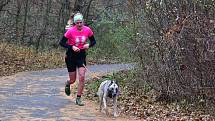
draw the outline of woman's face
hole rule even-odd
[[[83,21],[79,20],[77,20],[75,24],[76,24],[78,30],[81,30],[83,26]]]

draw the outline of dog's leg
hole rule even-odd
[[[107,105],[106,99],[107,97],[106,92],[103,96],[103,104],[106,115],[108,114]]]
[[[103,102],[102,104],[103,100],[103,95],[99,95],[100,107],[99,111],[100,109],[100,113],[102,110],[102,106]]]
[[[114,97],[113,100],[113,113],[114,117],[117,117],[118,116],[117,111],[118,113],[117,108],[117,97]]]

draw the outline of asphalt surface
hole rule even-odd
[[[121,118],[114,119],[110,117],[107,117],[100,113],[95,106],[95,105],[87,101],[86,101],[86,106],[82,107],[75,105],[74,98],[72,97],[67,97],[64,93],[64,86],[65,82],[68,78],[68,74],[66,68],[61,68],[59,69],[55,69],[39,71],[25,72],[19,73],[15,75],[11,76],[3,77],[0,78],[0,121],[12,121],[19,120],[23,121],[28,120],[34,120],[67,121],[96,121],[119,120],[128,120]],[[89,80],[95,76],[105,75],[105,74],[119,71],[129,69],[134,66],[130,64],[112,64],[110,65],[96,65],[88,66],[88,71],[86,75],[86,79]]]

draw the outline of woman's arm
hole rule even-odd
[[[63,37],[60,41],[59,44],[63,47],[68,49],[72,49],[72,45],[69,45],[67,44],[68,38],[67,39],[64,35]]]
[[[90,37],[89,38],[90,42],[89,47],[91,47],[95,45],[96,43],[96,41],[93,35]]]

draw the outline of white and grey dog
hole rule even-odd
[[[114,117],[117,117],[118,116],[117,109],[117,97],[119,94],[119,87],[117,83],[115,82],[117,81],[111,80],[108,80],[104,81],[101,83],[97,93],[98,97],[99,95],[100,107],[100,112],[102,111],[102,107],[104,109],[106,114],[108,113],[107,104],[107,99],[111,98],[112,100],[113,98],[113,113]]]

